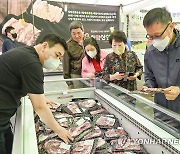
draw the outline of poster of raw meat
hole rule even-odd
[[[0,26],[1,30],[0,33],[1,45],[5,37],[4,32],[5,28],[10,25],[14,27],[17,34],[18,35],[17,40],[20,44],[30,45],[34,45],[38,43],[46,34],[50,33],[54,33],[58,34],[66,40],[70,39],[69,25],[72,21],[77,20],[82,22],[84,26],[85,32],[90,36],[96,38],[101,48],[109,48],[110,46],[108,42],[108,38],[110,33],[109,30],[110,27],[114,27],[115,29],[119,29],[119,21],[118,23],[119,15],[119,7],[111,6],[96,5],[78,4],[66,3],[62,2],[39,0],[4,0],[0,2]]]

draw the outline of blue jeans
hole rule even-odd
[[[11,154],[12,152],[13,138],[13,134],[10,127],[8,129],[1,131],[0,132],[0,154]]]

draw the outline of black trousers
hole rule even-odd
[[[0,154],[11,154],[12,152],[13,138],[13,134],[10,127],[8,129],[1,131],[0,132]]]

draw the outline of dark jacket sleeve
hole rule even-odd
[[[2,53],[4,53],[9,50],[14,48],[15,46],[11,41],[7,39],[7,40],[4,41],[2,47]]]
[[[146,51],[144,59],[144,66],[145,70],[144,77],[145,82],[144,86],[146,86],[150,88],[154,88],[158,86],[157,85],[155,78],[151,69],[151,66],[149,62],[147,57],[149,56],[148,53],[148,51]]]
[[[143,67],[138,57],[134,51],[134,55],[136,60],[135,72],[137,73],[138,71],[139,75],[137,78],[140,80],[141,80],[141,76],[143,72]]]
[[[109,69],[110,71],[109,66],[110,68],[109,61],[109,57],[107,54],[105,61],[102,74],[103,75],[103,79],[107,81],[107,82],[110,81],[110,73]]]
[[[68,51],[65,51],[63,58],[63,73],[64,79],[70,79],[71,77],[71,75],[70,72],[71,74],[70,69],[70,57],[68,53]],[[72,85],[73,83],[70,81],[66,82],[68,85]]]

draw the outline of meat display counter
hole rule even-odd
[[[137,142],[143,145],[147,152],[151,154],[172,154],[170,153],[179,154],[180,152],[180,115],[159,106],[153,102],[137,94],[133,94],[127,90],[113,84],[106,84],[105,82],[98,79],[91,79],[81,78],[65,80],[65,79],[50,78],[46,77],[44,86],[45,92],[46,97],[55,102],[63,104],[67,103],[75,99],[86,98],[91,98],[99,101],[106,110],[110,113],[115,115],[118,119],[122,126],[131,138]],[[19,108],[17,112],[15,130],[14,140],[13,147],[13,154],[38,154],[37,140],[36,137],[33,108],[30,101],[27,96],[22,99],[22,104]],[[84,84],[83,88],[73,89],[68,89],[65,81],[81,82]]]

